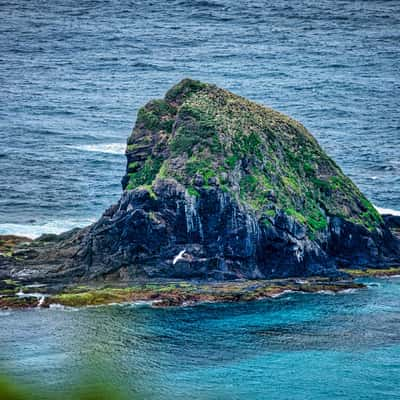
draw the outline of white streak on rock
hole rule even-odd
[[[196,196],[185,195],[185,204],[184,202],[186,219],[187,230],[188,234],[198,231],[202,240],[203,238],[203,230],[200,218],[197,211],[196,202]]]

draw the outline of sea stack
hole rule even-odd
[[[139,110],[135,126],[126,144],[127,169],[122,181],[123,193],[118,203],[110,207],[96,223],[89,227],[59,236],[45,236],[16,251],[15,257],[1,257],[0,262],[1,276],[32,280],[62,280],[73,281],[97,279],[126,280],[159,278],[210,279],[223,280],[243,278],[250,279],[312,275],[339,276],[338,268],[385,268],[400,263],[400,243],[369,201],[323,150],[311,134],[298,122],[280,113],[210,84],[185,79],[170,89],[163,99],[151,101]]]

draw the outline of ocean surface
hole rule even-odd
[[[378,207],[400,210],[400,62],[400,1],[235,1],[231,0],[117,1],[34,1],[0,1],[0,233],[16,233],[33,236],[46,232],[56,232],[87,224],[99,217],[104,209],[119,198],[121,191],[120,181],[125,169],[124,147],[134,123],[138,108],[151,99],[162,97],[167,89],[186,76],[214,83],[288,114],[302,122],[318,139],[324,148]]]
[[[400,1],[235,1],[231,0],[163,1],[10,1],[0,0],[0,232],[21,234],[34,237],[44,232],[58,232],[93,222],[121,193],[120,181],[125,169],[124,147],[134,123],[138,108],[151,99],[162,97],[167,89],[185,76],[211,82],[279,110],[301,121],[316,137],[324,148],[378,207],[400,210],[400,44]],[[0,368],[26,384],[46,386],[48,390],[63,391],[91,366],[96,379],[108,381],[131,392],[146,392],[149,399],[232,399],[265,400],[400,399],[400,278],[389,280],[369,280],[369,289],[343,294],[288,295],[272,300],[244,304],[206,305],[173,309],[159,309],[136,305],[113,306],[75,310],[59,308],[0,312]]]
[[[400,278],[369,280],[367,289],[338,294],[289,294],[270,300],[238,304],[211,304],[180,308],[158,309],[137,305],[120,305],[81,309],[65,309],[59,308],[0,312],[0,365],[7,367],[8,373],[20,382],[52,392],[67,392],[91,366],[91,377],[123,389],[130,394],[140,392],[146,400],[215,400],[311,400],[359,400],[398,400],[400,396]]]

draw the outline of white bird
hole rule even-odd
[[[178,255],[174,257],[176,258],[173,259],[173,265],[175,265],[179,260],[184,259],[183,256],[183,255],[186,251],[186,249],[185,249],[181,251],[180,251]]]
[[[39,299],[37,307],[42,307],[43,304],[45,300],[45,296],[41,296]]]

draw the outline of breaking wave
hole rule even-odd
[[[101,153],[116,154],[124,154],[126,146],[126,144],[124,143],[108,143],[106,144],[93,144],[77,146],[73,146],[73,148],[84,151],[97,152]]]
[[[86,218],[84,219],[74,219],[54,221],[47,222],[43,224],[22,224],[8,223],[0,224],[0,234],[5,234],[23,236],[28,237],[33,239],[38,237],[43,234],[58,234],[69,230],[78,227],[83,227],[95,222],[96,218]]]

